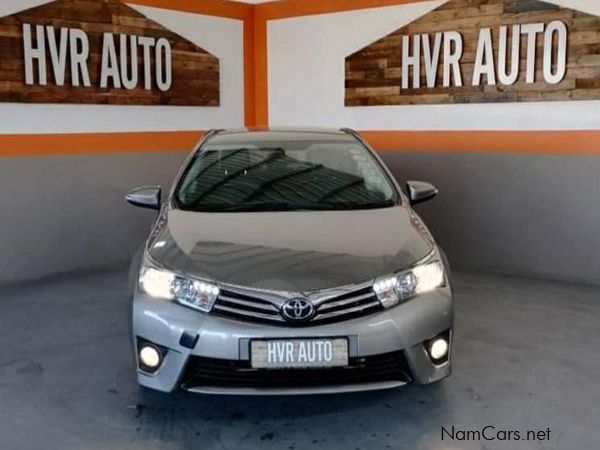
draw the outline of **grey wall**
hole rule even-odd
[[[52,274],[125,264],[130,254],[143,240],[155,214],[151,211],[129,206],[122,198],[131,187],[143,184],[162,184],[168,186],[187,152],[164,152],[160,153],[120,153],[68,156],[0,158],[0,284],[41,277]]]
[[[440,196],[429,203],[417,207],[446,251],[454,268],[551,278],[600,284],[600,157],[474,153],[470,154],[413,152],[409,153],[383,152],[383,157],[401,180],[409,178],[429,180],[440,188]],[[168,186],[186,152],[159,153],[102,154],[56,157],[1,158],[0,167],[0,284],[41,277],[53,274],[126,264],[130,254],[144,239],[154,215],[151,211],[131,207],[123,201],[123,195],[134,185],[158,183]]]
[[[440,190],[439,196],[431,202],[415,207],[425,219],[438,240],[446,250],[453,268],[530,276],[596,284],[600,284],[600,157],[543,155],[539,154],[445,153],[412,152],[408,153],[383,152],[383,157],[400,179],[421,179],[433,182]]]

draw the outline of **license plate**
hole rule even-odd
[[[301,339],[279,340],[251,340],[251,364],[253,368],[299,368],[322,367],[336,367],[348,365],[348,340],[344,338],[337,338],[333,339]]]

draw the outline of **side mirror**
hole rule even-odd
[[[139,207],[159,210],[161,203],[161,186],[142,186],[134,189],[125,196],[126,201],[131,204]]]
[[[408,181],[406,185],[411,205],[413,205],[424,202],[436,196],[439,191],[435,186],[430,183],[421,181]]]

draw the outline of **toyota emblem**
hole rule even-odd
[[[313,304],[309,300],[302,298],[294,298],[284,303],[281,309],[281,313],[284,318],[289,321],[294,322],[301,322],[306,321],[313,317],[315,310]]]

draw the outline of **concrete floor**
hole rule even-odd
[[[323,449],[550,449],[587,450],[598,448],[600,423],[600,324],[600,288],[472,274],[458,274],[455,285],[457,298],[455,373],[441,384],[426,387],[416,386],[374,393],[295,398],[213,397],[180,393],[169,395],[141,392],[134,382],[127,337],[127,301],[124,296],[125,272],[114,272],[54,280],[29,286],[0,289],[0,450],[138,449]],[[441,439],[441,428],[460,430],[479,430],[489,424],[500,430],[551,430],[549,441],[472,441]]]

